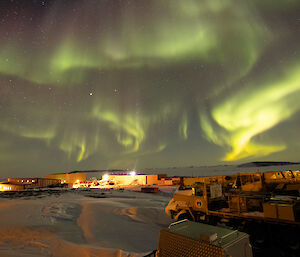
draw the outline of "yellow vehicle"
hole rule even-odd
[[[280,246],[284,253],[290,253],[286,256],[300,256],[300,241],[299,237],[300,229],[300,201],[299,197],[284,195],[274,195],[270,192],[266,192],[262,191],[264,185],[261,176],[255,173],[251,175],[239,174],[239,179],[233,184],[228,187],[223,184],[214,183],[198,182],[189,190],[180,190],[175,193],[165,210],[167,214],[176,220],[188,219],[194,221],[202,222],[214,225],[219,224],[224,224],[248,233],[250,236],[251,242],[254,247],[254,253],[257,253],[257,249],[274,246]]]
[[[258,172],[250,172],[238,173],[233,175],[225,176],[208,176],[204,177],[182,178],[181,181],[181,188],[183,188],[194,185],[195,183],[200,182],[208,184],[209,183],[214,183],[221,184],[225,188],[233,188],[237,190],[243,191],[260,192],[276,192],[276,193],[292,195],[296,196],[300,196],[300,171],[278,171],[274,172],[266,172],[262,173]]]

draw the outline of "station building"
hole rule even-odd
[[[85,173],[78,172],[74,173],[75,172],[71,172],[69,173],[63,173],[49,174],[45,175],[45,178],[48,179],[54,179],[62,181],[60,182],[62,183],[71,184],[75,183],[82,182],[86,181],[86,177]]]
[[[18,191],[28,189],[41,188],[54,187],[60,185],[61,181],[57,179],[38,178],[30,177],[31,178],[25,177],[21,177],[23,178],[9,178],[8,177],[7,182],[4,182],[0,183],[0,191]]]
[[[3,191],[20,191],[25,190],[25,185],[17,184],[13,184],[6,182],[0,182],[0,192]]]
[[[62,181],[58,179],[40,178],[36,178],[30,177],[32,178],[8,178],[8,183],[21,185],[25,185],[27,187],[25,188],[34,187],[44,188],[47,187],[56,186],[60,184],[61,182]]]
[[[142,174],[107,174],[109,175],[104,175],[106,181],[107,180],[113,182],[116,184],[123,185],[158,185],[163,178],[166,178],[166,174],[156,174],[152,175]]]

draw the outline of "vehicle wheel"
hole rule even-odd
[[[186,219],[189,219],[188,215],[189,217],[189,215],[185,213],[180,215],[179,215],[177,219],[178,221]]]
[[[212,216],[206,216],[206,223],[212,225],[216,225],[217,224],[218,220],[216,217]]]
[[[298,233],[296,229],[291,229],[291,231],[289,231],[287,238],[287,246],[288,246],[290,250],[299,252],[300,250],[300,242],[299,231]]]
[[[300,251],[300,242],[299,233],[296,228],[293,228],[282,226],[276,231],[275,230],[273,234],[277,235],[276,241],[277,245],[278,245],[282,246],[280,247],[288,251],[295,252],[296,252]]]
[[[253,247],[258,248],[265,248],[267,244],[267,231],[268,231],[267,227],[262,224],[257,223],[253,223],[247,228],[249,229],[248,232],[250,236],[250,241]]]

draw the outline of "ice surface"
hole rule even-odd
[[[6,198],[0,198],[0,257],[29,257],[42,256],[63,257],[70,256],[75,257],[118,256],[142,256],[157,248],[159,231],[169,225],[173,221],[164,213],[164,209],[177,187],[171,186],[158,186],[162,192],[158,194],[148,194],[140,193],[140,186],[132,186],[122,190],[104,190],[96,189],[88,191],[81,190],[71,191],[47,190],[43,193],[38,192],[32,193],[20,193],[14,197],[10,195]],[[287,170],[299,170],[300,165],[253,167],[222,166],[155,169],[147,169],[141,172],[150,174],[157,173],[165,173],[171,176],[203,176],[232,174],[240,172],[270,171]]]
[[[0,256],[14,257],[41,256],[56,256],[60,257],[71,256],[79,257],[98,256],[142,256],[157,248],[159,230],[169,225],[171,221],[164,211],[164,207],[172,195],[168,193],[155,195],[131,191],[106,190],[95,189],[91,191],[78,191],[64,193],[54,196],[48,195],[42,198],[36,196],[11,199],[0,198]],[[90,194],[95,197],[85,197]],[[96,199],[97,194],[102,197]],[[172,189],[168,188],[167,192]]]

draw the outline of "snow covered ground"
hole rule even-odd
[[[171,196],[170,192],[174,190],[174,187],[169,187],[167,192],[155,195],[131,191],[111,190],[73,191],[52,195],[31,196],[27,196],[11,199],[0,198],[0,256],[7,257],[52,256],[72,256],[76,257],[101,256],[143,256],[157,248],[159,230],[167,226],[172,222],[164,212],[164,208]]]
[[[80,190],[46,190],[42,192],[20,193],[14,196],[9,195],[5,198],[0,197],[0,257],[34,257],[41,256],[64,257],[68,256],[77,257],[143,256],[157,248],[159,231],[169,225],[173,221],[164,213],[164,209],[177,187],[171,186],[160,186],[161,193],[157,194],[145,194],[137,191],[141,189],[137,185],[120,190],[106,190],[96,189],[88,191]],[[203,176],[232,174],[240,172],[258,171],[299,170],[300,165],[291,165],[289,166],[247,167],[225,166],[198,167],[184,168],[148,169],[140,172],[151,174],[156,173],[165,173],[171,176]]]

